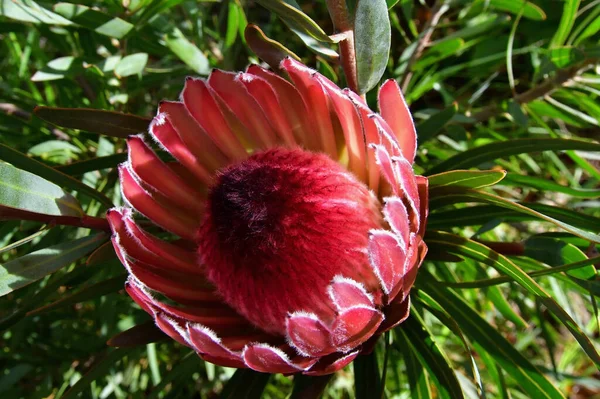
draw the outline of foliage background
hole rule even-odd
[[[451,197],[463,191],[456,175],[450,178],[449,191],[441,187],[434,193],[429,228],[484,241],[487,247],[452,239],[442,233],[430,235],[431,256],[417,282],[413,318],[380,342],[373,355],[362,357],[328,382],[324,398],[370,397],[409,398],[448,397],[531,398],[528,378],[548,378],[564,395],[573,398],[600,397],[597,298],[600,288],[594,265],[600,263],[595,243],[600,226],[599,106],[600,2],[591,0],[485,0],[463,1],[388,0],[392,42],[384,77],[400,80],[417,124],[420,145],[416,172],[432,174],[454,169],[507,170],[509,176],[493,187],[481,191],[501,198],[495,204],[465,205],[480,200]],[[124,135],[140,131],[146,120],[128,118],[117,126],[105,125],[105,114],[33,111],[36,106],[102,109],[151,117],[160,99],[177,99],[186,75],[207,75],[213,67],[238,71],[259,60],[243,36],[248,21],[337,83],[344,85],[343,72],[331,53],[337,46],[293,34],[277,15],[253,1],[114,0],[65,3],[24,0],[0,0],[0,159],[52,181],[74,194],[87,215],[102,216],[108,203],[121,204],[115,165],[124,160]],[[96,398],[245,397],[287,398],[295,385],[324,385],[328,380],[270,376],[221,368],[202,361],[171,340],[118,349],[105,345],[110,338],[150,319],[122,291],[125,274],[110,246],[83,228],[47,225],[33,221],[4,220],[0,222],[0,285],[5,284],[13,271],[43,257],[46,269],[37,281],[0,298],[0,395],[7,398],[74,397],[78,395]],[[329,34],[335,33],[324,1],[300,1],[302,10]],[[570,227],[574,236],[535,213],[506,208],[506,200],[517,201]],[[53,245],[75,248],[75,259],[65,259]],[[55,170],[83,181],[91,190],[56,176]],[[489,247],[510,257],[504,269]],[[540,292],[524,275],[536,271]],[[366,95],[374,110],[376,89]]]

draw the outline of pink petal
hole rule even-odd
[[[244,349],[242,356],[247,366],[256,371],[268,373],[277,373],[290,374],[309,369],[319,359],[303,359],[296,363],[292,362],[287,354],[280,349],[271,346],[267,344],[251,344]]]
[[[162,331],[173,339],[185,346],[191,346],[187,341],[185,337],[183,328],[178,325],[176,321],[168,317],[164,314],[158,311],[155,315],[155,320],[156,324]]]
[[[361,306],[348,309],[340,313],[333,324],[332,329],[332,342],[340,351],[345,352],[349,351],[361,344],[370,338],[384,319],[384,315],[375,308]]]
[[[401,240],[404,248],[408,245],[410,232],[409,217],[405,206],[401,199],[397,197],[388,197],[384,199],[385,204],[383,211],[385,219],[393,230]]]
[[[396,174],[405,196],[411,207],[411,231],[416,232],[420,230],[420,220],[419,216],[420,212],[420,197],[416,179],[411,164],[406,159],[398,157],[392,157],[393,163],[395,168]]]
[[[393,194],[397,196],[400,195],[400,189],[392,159],[388,151],[384,146],[380,145],[375,145],[373,144],[369,146],[373,149],[375,155],[375,159],[378,166],[383,176],[388,183],[392,189]]]
[[[379,108],[382,116],[393,130],[397,138],[404,156],[410,163],[414,162],[416,150],[416,142],[417,138],[414,123],[408,107],[404,99],[398,83],[394,80],[389,79],[383,84],[379,92]]]
[[[323,356],[336,350],[331,346],[330,333],[327,327],[320,321],[316,315],[302,312],[297,312],[290,315],[286,321],[286,331],[290,342],[298,352],[304,356],[311,357],[316,357]]]
[[[372,267],[380,281],[383,290],[387,295],[391,292],[393,288],[399,280],[406,257],[406,250],[401,245],[396,235],[386,230],[372,230],[369,240],[368,249],[369,259]]]
[[[250,94],[259,105],[283,142],[288,146],[293,147],[296,143],[290,124],[284,113],[276,94],[271,84],[264,79],[249,73],[244,73],[239,76],[239,79],[246,88]]]
[[[420,224],[419,235],[424,236],[425,231],[426,227],[429,209],[428,206],[429,198],[429,186],[428,179],[423,176],[416,176],[416,180],[420,199],[420,210],[419,214],[420,218]]]
[[[129,163],[134,172],[140,179],[165,196],[168,200],[173,202],[175,206],[181,206],[198,214],[202,213],[204,201],[200,198],[200,193],[192,187],[163,162],[158,157],[144,142],[140,136],[130,136],[127,140],[129,159]]]
[[[304,374],[312,376],[320,376],[324,375],[331,374],[343,368],[349,364],[357,357],[360,352],[357,350],[344,355],[336,354],[330,358],[329,356],[322,359],[316,364],[308,371],[304,372]]]
[[[320,149],[334,159],[338,156],[334,131],[330,115],[328,100],[322,85],[314,76],[316,72],[297,61],[288,57],[281,62],[281,67],[288,73],[301,95],[315,122],[311,128],[316,136],[321,138],[321,145]]]
[[[241,160],[247,158],[247,152],[232,129],[227,122],[209,87],[204,80],[198,79],[188,78],[185,85],[182,95],[184,103],[189,112],[197,122],[206,132],[223,153],[227,155],[231,160]]]
[[[271,147],[276,144],[276,134],[258,103],[250,95],[235,73],[231,73],[218,70],[214,70],[211,74],[208,80],[208,84],[231,110],[246,128],[249,134],[264,148]]]
[[[157,142],[179,161],[183,165],[197,178],[202,182],[206,184],[212,182],[212,174],[187,147],[177,133],[172,125],[167,119],[166,114],[160,112],[153,120],[150,126],[150,132]]]
[[[354,173],[359,180],[366,181],[367,177],[367,156],[365,150],[364,132],[358,112],[354,104],[334,85],[322,84],[326,90],[335,111],[337,115],[343,131],[349,159],[348,169]]]
[[[228,159],[215,144],[203,129],[190,114],[183,103],[177,102],[164,101],[159,104],[159,112],[166,114],[169,121],[181,139],[190,151],[210,172],[218,169],[228,163]]]
[[[366,290],[362,284],[351,279],[338,276],[336,276],[328,288],[328,293],[337,310],[342,311],[352,307],[360,305],[367,306],[374,306],[374,302],[372,297]]]
[[[154,199],[147,191],[142,188],[127,168],[122,165],[119,168],[120,179],[123,195],[126,199],[135,209],[166,230],[178,235],[183,238],[193,240],[200,221],[200,217],[193,218],[187,217],[180,212],[172,208],[165,207]]]
[[[239,354],[235,353],[223,345],[222,341],[215,332],[199,324],[191,323],[187,323],[187,330],[190,341],[196,351],[202,354],[207,354],[214,357],[235,360],[242,362],[241,356]]]
[[[398,325],[407,319],[410,313],[410,296],[408,296],[401,301],[398,300],[391,303],[385,308],[385,314],[386,318],[379,328],[377,333],[382,333],[391,329]]]

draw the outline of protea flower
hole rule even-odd
[[[379,93],[380,114],[373,113],[359,96],[348,90],[342,90],[324,76],[289,58],[280,64],[290,81],[258,66],[250,66],[244,74],[215,70],[207,80],[188,78],[179,102],[162,102],[150,127],[150,136],[177,161],[163,162],[140,135],[128,138],[129,160],[119,168],[122,193],[130,207],[111,210],[108,215],[117,253],[130,274],[125,290],[153,318],[160,329],[177,341],[194,349],[201,358],[219,365],[275,373],[329,374],[349,364],[361,351],[369,351],[379,335],[403,321],[409,315],[409,293],[427,249],[422,239],[427,215],[427,179],[415,175],[411,165],[415,157],[416,135],[411,117],[395,80],[385,81]],[[133,219],[137,212],[164,230],[166,241],[150,234]]]

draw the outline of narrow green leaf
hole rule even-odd
[[[22,0],[18,1],[12,0],[1,0],[0,7],[0,15],[19,21],[26,22],[30,22],[36,24],[45,24],[66,26],[73,25],[71,21],[40,6],[32,0]]]
[[[301,10],[295,0],[256,0],[259,4],[268,9],[289,25],[299,28],[304,33],[321,42],[333,42],[323,30],[322,30],[320,26]]]
[[[514,155],[534,152],[549,151],[581,150],[590,151],[600,151],[600,144],[578,140],[546,138],[528,139],[517,139],[491,143],[462,152],[436,165],[427,171],[425,175],[430,175],[450,170],[474,167],[486,162],[490,162],[496,159]]]
[[[509,173],[503,181],[504,184],[516,187],[530,187],[541,191],[556,192],[563,193],[576,198],[584,198],[589,199],[596,198],[600,198],[600,189],[578,189],[560,185],[551,180],[525,175],[514,173]]]
[[[148,53],[136,53],[123,57],[115,67],[114,72],[117,77],[126,77],[134,75],[142,76],[141,75],[147,63],[148,59]]]
[[[451,186],[459,187],[472,188],[474,189],[493,185],[501,181],[506,175],[506,171],[497,171],[493,170],[485,171],[452,170],[454,171],[445,172],[428,177],[430,190],[433,190],[434,188]]]
[[[407,349],[403,351],[406,367],[406,371],[410,389],[410,398],[415,399],[431,399],[433,398],[430,386],[429,378],[425,369],[419,361],[412,350],[409,350],[410,346],[408,344],[404,346]],[[403,335],[402,338],[404,340]]]
[[[551,223],[575,235],[586,239],[593,242],[600,243],[600,236],[588,232],[557,219],[536,211],[533,209],[498,196],[480,191],[465,189],[452,189],[448,187],[442,197],[432,198],[430,205],[434,210],[436,201],[442,201],[446,204],[461,202],[479,202],[488,203],[529,215]]]
[[[110,369],[114,367],[121,359],[134,351],[136,348],[118,348],[107,351],[98,361],[96,361],[93,365],[85,374],[85,375],[76,382],[62,397],[56,399],[70,399],[76,397],[85,390],[89,388],[92,382],[100,378],[108,373]]]
[[[74,293],[64,295],[58,300],[28,312],[27,316],[36,315],[49,312],[60,308],[66,306],[72,305],[89,300],[101,297],[108,294],[116,292],[123,289],[126,277],[125,274],[118,276],[82,288],[78,291]]]
[[[377,361],[376,351],[372,351],[370,354],[360,355],[353,361],[354,374],[355,394],[355,399],[368,399],[381,397],[379,390],[381,386],[381,378],[379,368]]]
[[[103,35],[120,39],[126,36],[135,26],[119,17],[113,17],[98,10],[90,8],[86,6],[68,3],[58,3],[54,5],[54,11],[59,14],[77,24]]]
[[[10,164],[0,163],[0,205],[21,210],[48,215],[61,216],[70,216],[81,217],[84,213],[78,201],[71,195],[63,190],[58,186],[32,173],[16,168]]]
[[[442,232],[433,232],[429,231],[427,235],[426,242],[435,244],[442,247],[449,253],[470,258],[476,260],[494,268],[500,272],[510,277],[529,292],[537,297],[557,318],[572,334],[579,343],[582,348],[595,364],[600,368],[600,356],[590,340],[567,312],[526,273],[503,255],[499,254],[482,244],[471,240],[448,233]]]
[[[600,13],[600,8],[596,7],[596,10],[594,10],[594,14],[596,14],[595,18],[590,22],[577,38],[574,43],[576,45],[580,44],[584,40],[594,35],[600,31],[600,15],[597,14]]]
[[[431,334],[424,325],[424,322],[413,308],[410,316],[396,331],[400,334],[404,335],[406,344],[410,345],[415,356],[427,371],[429,376],[433,379],[439,395],[441,398],[462,399],[464,395],[450,362],[433,338]]]
[[[538,21],[546,19],[546,14],[540,7],[533,3],[527,0],[489,0],[489,7],[500,10],[509,12],[515,15],[522,13],[523,17],[529,19]],[[482,2],[486,0],[484,0],[478,0]]]
[[[119,164],[127,160],[127,153],[119,153],[102,157],[93,158],[88,160],[76,162],[66,165],[56,167],[55,169],[65,174],[73,176],[83,175],[85,173],[103,169],[114,168]]]
[[[387,5],[385,0],[374,0],[364,1],[358,2],[355,14],[354,28],[354,35],[356,54],[356,61],[358,80],[358,84],[360,93],[366,93],[378,84],[386,68],[389,57],[391,42],[391,27],[389,18]]]
[[[541,399],[565,399],[562,394],[522,353],[517,350],[498,332],[497,328],[492,326],[477,313],[473,310],[472,305],[466,302],[451,290],[431,282],[427,286],[427,292],[436,302],[444,304],[444,310],[453,317],[462,328],[465,334],[487,351],[507,373],[519,382],[519,386],[532,398]],[[417,294],[417,299],[426,301],[426,298],[422,298]]]
[[[584,60],[585,59],[585,55],[583,51],[575,47],[566,46],[564,47],[559,47],[551,49],[546,55],[551,63],[557,68],[565,68],[575,64]]]
[[[261,373],[248,369],[238,369],[226,384],[220,396],[221,399],[258,399],[262,398],[262,394],[271,375],[266,373]]]
[[[414,71],[424,69],[439,62],[444,59],[454,55],[458,55],[465,43],[463,39],[458,38],[448,40],[444,40],[426,49],[423,54],[413,66]]]
[[[81,238],[76,240],[59,244],[33,252],[11,261],[7,262],[0,266],[0,296],[3,296],[13,291],[23,287],[74,262],[89,253],[103,243],[107,238],[106,234],[102,233]]]
[[[83,71],[83,64],[80,58],[72,56],[66,56],[64,57],[57,58],[51,61],[45,66],[34,74],[31,79],[32,81],[37,82],[55,80],[57,80],[72,76]]]
[[[253,24],[248,24],[245,30],[244,34],[248,45],[252,50],[256,54],[270,66],[274,70],[280,70],[280,62],[288,56],[300,61],[300,58],[290,50],[278,42],[268,38],[260,28]]]
[[[167,47],[195,72],[201,75],[208,75],[210,72],[210,64],[208,59],[198,47],[187,39],[179,29],[175,28],[174,30],[164,37],[165,43]]]
[[[172,369],[168,373],[164,375],[159,384],[154,387],[148,398],[149,399],[164,398],[165,388],[170,385],[170,392],[174,392],[175,388],[190,381],[192,374],[200,368],[201,361],[195,352],[192,351],[174,365]]]
[[[308,376],[301,374],[294,375],[293,390],[289,399],[317,399],[322,397],[323,392],[334,375],[335,374],[331,374],[323,376]]]
[[[168,336],[163,331],[158,328],[153,320],[151,320],[144,323],[136,325],[112,337],[107,341],[107,345],[114,347],[135,347],[168,339]]]
[[[150,123],[150,119],[145,118],[130,114],[126,114],[118,112],[84,108],[58,108],[39,106],[34,109],[35,115],[46,121],[61,127],[84,130],[89,132],[102,134],[115,137],[125,138],[131,135],[146,132]]]
[[[458,109],[458,103],[453,103],[452,105],[431,116],[425,121],[419,123],[416,127],[419,144],[421,144],[435,137],[435,136],[455,115]]]
[[[534,236],[529,238],[524,242],[525,246],[525,255],[554,267],[563,265],[577,263],[589,259],[582,251],[572,244],[549,237]],[[596,269],[591,265],[567,272],[568,275],[585,280],[596,277]]]
[[[90,197],[109,207],[113,206],[112,201],[103,194],[92,188],[82,182],[60,172],[42,163],[32,159],[21,153],[7,146],[0,144],[0,159],[10,163],[16,167],[32,173],[60,186],[77,191]]]
[[[580,0],[565,0],[562,13],[560,22],[557,30],[552,39],[550,43],[550,48],[554,48],[562,46],[565,42],[567,38],[570,33],[575,21],[580,2]]]

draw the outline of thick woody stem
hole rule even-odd
[[[585,62],[563,69],[557,71],[555,75],[529,90],[514,97],[514,101],[519,104],[525,104],[547,95],[569,82],[587,68],[592,62],[592,60],[586,60]],[[498,104],[491,104],[472,116],[472,118],[479,122],[485,121],[498,114],[501,110]]]
[[[496,242],[479,240],[477,241],[485,245],[496,252],[508,256],[523,256],[525,252],[525,247],[523,243],[517,242]]]
[[[60,216],[48,215],[31,212],[0,206],[0,220],[22,220],[35,221],[52,225],[63,225],[86,228],[94,230],[98,230],[110,232],[110,227],[106,219],[102,218],[85,215],[80,217],[72,216]]]
[[[327,6],[336,31],[344,38],[339,42],[341,63],[346,79],[348,87],[355,92],[360,94],[358,90],[358,81],[357,72],[353,22],[350,17],[348,9],[345,0],[326,0]]]

